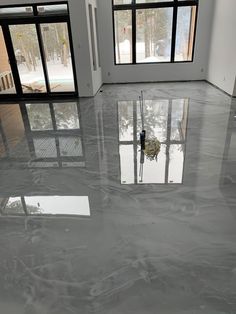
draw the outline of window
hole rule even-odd
[[[30,5],[29,7],[25,6],[22,6],[18,7],[14,7],[0,8],[0,15],[1,17],[12,16],[29,16],[33,15],[33,9]]]
[[[114,45],[115,53],[115,64],[131,64],[154,63],[159,63],[166,62],[170,63],[179,62],[193,62],[194,45],[198,4],[198,0],[113,0]]]
[[[37,11],[39,15],[48,14],[56,14],[56,15],[61,13],[62,14],[68,14],[68,11],[67,4],[59,4],[57,5],[51,5],[37,6]]]

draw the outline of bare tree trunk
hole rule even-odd
[[[21,50],[22,51],[24,58],[25,56],[25,60],[28,71],[31,71],[32,69],[32,68],[31,64],[30,59],[27,52],[26,53],[25,44],[26,44],[22,39],[20,40]]]
[[[63,63],[66,68],[68,65],[68,55],[67,42],[66,37],[67,39],[67,34],[66,23],[63,28]]]
[[[44,52],[46,60],[47,61],[49,61],[49,56],[47,46],[47,34],[46,36],[47,32],[48,31],[42,31],[42,34],[44,46]]]
[[[37,62],[36,59],[36,55],[34,50],[30,50],[30,54],[31,62],[33,66],[34,71],[36,71]]]
[[[129,28],[127,29],[128,35],[130,46],[130,62],[132,59],[132,46],[131,48],[132,44],[132,28]]]
[[[61,54],[60,43],[60,38],[59,31],[57,26],[55,26],[55,31],[56,35],[57,45],[55,51],[56,49],[57,60],[59,60],[59,55]]]
[[[145,11],[144,15],[145,13],[145,23],[144,25],[145,29],[144,34],[145,32],[145,58],[149,57],[150,55],[150,30],[148,24],[148,14],[145,9],[144,11]]]

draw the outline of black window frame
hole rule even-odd
[[[0,8],[32,7],[33,11],[31,15],[27,14],[25,16],[21,14],[19,15],[0,15],[0,25],[2,28],[3,35],[5,42],[14,82],[16,91],[14,94],[0,94],[0,102],[4,101],[36,99],[61,99],[61,97],[78,97],[78,86],[74,52],[70,15],[69,5],[68,1],[58,1],[53,2],[49,1],[49,2],[28,3],[5,5],[0,5]],[[75,91],[68,91],[54,92],[50,91],[48,72],[44,55],[44,48],[41,36],[40,24],[45,23],[58,23],[63,22],[67,24],[68,34],[70,42],[70,47]],[[46,87],[46,92],[38,93],[23,93],[19,74],[12,41],[9,28],[10,25],[17,25],[20,24],[34,24],[36,28],[40,52],[42,56],[42,63]],[[61,4],[67,4],[67,12],[62,12],[54,14],[49,13],[41,14],[38,12],[37,8],[41,6],[58,5]]]
[[[160,2],[142,3],[136,3],[136,0],[131,0],[131,4],[114,4],[115,0],[111,0],[112,2],[112,10],[113,32],[113,41],[114,61],[114,65],[140,65],[159,64],[182,63],[192,63],[194,60],[195,50],[195,46],[197,27],[199,0],[175,0],[166,2],[160,0]],[[170,61],[154,62],[137,62],[136,57],[136,10],[145,9],[157,9],[159,8],[173,8],[172,32],[171,45],[171,56]],[[191,60],[175,61],[175,57],[176,39],[177,26],[178,8],[181,7],[190,7],[195,5],[196,9],[196,15],[194,29],[193,47]],[[121,11],[124,10],[131,10],[132,28],[132,62],[128,63],[117,63],[116,58],[116,48],[115,29],[115,11]]]

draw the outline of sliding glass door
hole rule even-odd
[[[0,65],[0,93],[17,94],[22,97],[39,96],[40,98],[52,95],[77,95],[77,86],[75,72],[75,65],[73,55],[72,42],[67,4],[41,6],[36,4],[26,8],[22,6],[23,14],[14,16],[14,11],[5,9],[3,12],[8,16],[4,15],[1,22],[3,26],[0,25],[0,47],[3,52],[0,57],[5,57],[4,63],[0,60],[4,67],[3,69]],[[0,8],[0,18],[2,17]],[[13,71],[11,73],[11,66]]]
[[[41,24],[40,27],[43,43],[43,47],[45,55],[48,76],[49,80],[50,90],[55,92],[58,91],[60,92],[73,91],[75,90],[74,79],[72,64],[70,46],[67,23],[49,23],[45,24]]]
[[[35,24],[23,24],[21,25],[10,25],[9,27],[14,50],[15,58],[20,78],[21,85],[23,93],[46,93],[46,86],[44,73],[42,63],[42,57],[40,52],[36,28]]]

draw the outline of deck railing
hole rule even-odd
[[[10,89],[14,87],[13,77],[11,72],[9,71],[5,71],[7,72],[0,73],[0,92],[3,91]]]

